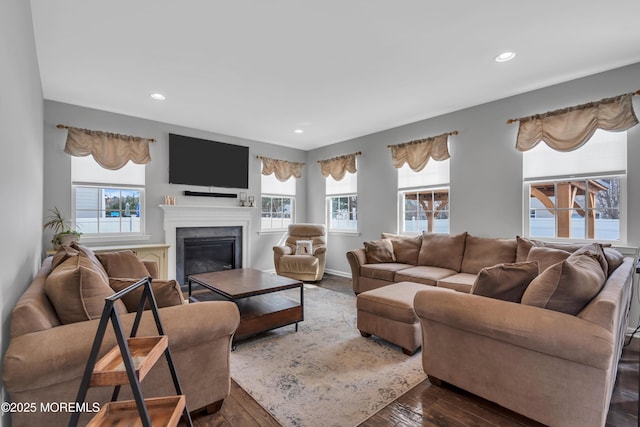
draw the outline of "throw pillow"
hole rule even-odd
[[[422,265],[445,268],[459,272],[461,267],[465,246],[465,242],[467,234],[466,232],[457,235],[437,234],[424,232],[422,238],[422,243],[419,255],[418,265]]]
[[[103,265],[98,259],[92,249],[89,248],[77,242],[72,242],[71,247],[76,250],[80,253],[84,254],[95,266],[97,270],[103,277],[105,281],[108,281],[108,275]]]
[[[603,249],[601,245],[597,243],[594,243],[583,246],[572,254],[574,256],[583,255],[587,255],[592,257],[597,260],[601,267],[605,276],[605,281],[608,276],[608,267],[606,258]]]
[[[605,275],[598,260],[587,254],[570,255],[570,257],[549,267],[534,279],[524,292],[521,302],[523,304],[545,308],[573,315],[577,315],[600,291],[605,281]]]
[[[98,254],[97,257],[105,269],[109,277],[143,278],[150,275],[142,260],[135,255],[132,251],[128,250]]]
[[[159,308],[183,304],[184,297],[176,280],[152,280],[151,285],[158,309]],[[140,287],[122,297],[122,301],[129,312],[136,312],[141,299],[144,287]],[[125,278],[109,278],[109,285],[113,291],[117,292],[139,281],[141,279]],[[145,305],[145,310],[150,309],[150,304],[148,300]]]
[[[527,261],[537,261],[540,273],[542,272],[552,265],[565,260],[572,254],[566,251],[557,249],[542,247],[532,247],[529,252],[527,257]]]
[[[313,253],[313,241],[311,240],[300,240],[296,241],[296,246],[295,255],[312,255]]]
[[[366,260],[368,264],[377,263],[390,263],[396,261],[393,245],[391,241],[386,239],[364,242]]]
[[[422,235],[408,236],[386,233],[382,233],[381,238],[390,240],[393,246],[393,252],[397,262],[400,263],[412,265],[417,265],[420,249],[422,242]]]
[[[105,298],[114,294],[108,283],[92,262],[83,253],[76,256],[68,258],[49,274],[44,285],[45,292],[52,304],[60,320],[64,324],[72,323],[100,318],[105,304]],[[127,311],[122,301],[117,301],[115,307],[118,312],[124,315]]]
[[[70,246],[61,246],[52,257],[51,269],[54,269],[61,264],[67,259],[74,256],[78,256],[79,253],[80,252]]]
[[[530,283],[538,274],[538,261],[530,261],[532,262],[514,263],[505,263],[481,269],[469,293],[473,294],[512,302],[520,302],[523,294]]]

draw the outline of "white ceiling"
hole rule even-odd
[[[37,52],[45,99],[57,101],[307,150],[633,63],[640,62],[640,0],[540,0],[532,1],[496,0],[270,0],[121,0],[99,1],[75,0],[31,0]],[[492,59],[506,49],[518,53],[514,61],[498,64]],[[150,92],[163,92],[168,98],[161,102],[150,99]],[[293,129],[304,129],[304,134],[294,134]]]

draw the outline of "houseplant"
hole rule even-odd
[[[62,246],[69,246],[73,241],[78,241],[82,233],[71,228],[71,221],[64,217],[57,207],[54,206],[54,208],[49,210],[52,214],[45,218],[45,222],[42,229],[51,229],[54,234],[52,241],[55,250]]]

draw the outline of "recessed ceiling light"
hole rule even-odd
[[[515,57],[515,53],[510,51],[505,52],[501,53],[495,57],[495,61],[498,62],[506,62],[511,60]]]
[[[299,134],[305,133],[304,132],[304,130],[300,129],[296,129],[295,128],[294,133]]]
[[[152,99],[159,100],[165,100],[166,98],[166,96],[160,93],[151,93],[150,96]]]

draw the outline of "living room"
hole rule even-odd
[[[561,82],[550,79],[548,85],[521,89],[509,96],[389,127],[379,131],[306,150],[174,124],[171,120],[151,120],[44,98],[29,3],[12,0],[0,6],[1,61],[0,78],[3,95],[0,104],[0,122],[3,132],[1,169],[3,199],[12,202],[2,216],[11,227],[6,231],[11,250],[5,251],[2,264],[5,274],[1,285],[2,327],[1,346],[4,355],[9,342],[9,321],[13,307],[36,273],[50,245],[51,235],[42,231],[43,219],[54,205],[70,213],[72,204],[70,156],[63,152],[67,131],[57,128],[58,124],[157,139],[150,146],[152,160],[146,167],[146,243],[165,243],[162,205],[165,195],[176,196],[176,205],[236,205],[237,199],[195,198],[183,195],[184,190],[232,192],[236,190],[205,188],[168,184],[169,134],[173,133],[249,147],[249,184],[247,194],[260,198],[260,156],[305,163],[301,178],[296,181],[296,222],[326,223],[325,178],[321,175],[318,161],[358,151],[358,233],[328,233],[327,271],[336,275],[351,277],[345,252],[362,246],[363,242],[379,239],[381,232],[399,232],[397,175],[388,146],[456,130],[458,134],[449,137],[451,160],[450,189],[450,233],[466,232],[478,236],[511,238],[523,234],[523,189],[522,154],[514,148],[518,124],[507,124],[507,120],[581,104],[640,90],[640,53],[636,50],[632,59],[603,70],[596,55],[577,78]],[[623,203],[625,226],[618,246],[632,248],[640,246],[640,205],[640,193],[634,190],[640,183],[640,174],[633,161],[640,158],[640,126],[627,130],[626,196]],[[248,266],[267,271],[273,271],[273,247],[282,239],[282,233],[265,233],[256,226],[250,230],[247,258]],[[637,326],[640,315],[638,303],[634,298],[630,316],[630,328]],[[260,223],[260,211],[255,209],[251,212],[253,225]],[[503,79],[509,79],[509,71],[498,71]],[[633,100],[637,112],[640,108],[640,96]],[[61,49],[60,56],[63,62],[66,53]]]

